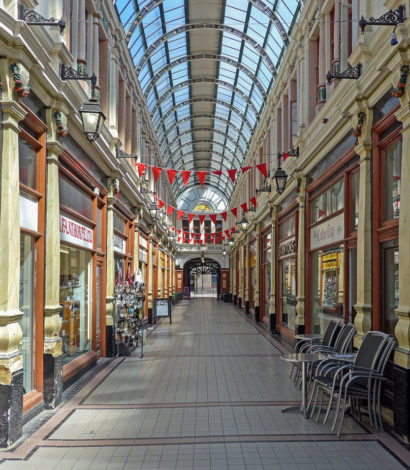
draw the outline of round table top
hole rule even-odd
[[[320,334],[310,333],[308,334],[301,334],[295,335],[295,339],[300,340],[309,340],[320,339],[324,336]]]
[[[291,362],[311,362],[316,361],[321,359],[321,358],[320,354],[302,353],[291,353],[289,354],[281,355],[280,358],[286,361]]]

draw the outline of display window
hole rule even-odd
[[[269,313],[270,300],[271,292],[271,270],[272,254],[271,247],[272,239],[271,228],[270,226],[264,230],[261,235],[261,283],[260,287],[261,297],[261,316],[267,316]]]
[[[249,284],[249,305],[250,309],[254,309],[254,293],[256,289],[256,238],[250,242],[249,247],[249,280],[248,278]]]
[[[148,287],[147,289],[148,283],[148,238],[139,231],[139,269],[141,270],[142,278],[144,281],[146,286],[145,293],[146,298],[144,306],[144,316],[146,317],[148,314]]]
[[[296,308],[297,282],[297,238],[298,212],[296,200],[278,215],[277,234],[277,326],[283,333],[292,337],[295,332]]]
[[[374,310],[373,321],[373,328],[394,335],[398,318],[395,312],[399,304],[399,233],[401,178],[402,144],[402,124],[396,120],[395,113],[397,106],[378,120],[373,127],[373,148],[374,152],[373,187],[382,188],[373,194],[373,306]],[[381,117],[381,112],[376,114]]]
[[[307,324],[308,331],[315,333],[324,333],[330,320],[337,319],[343,321],[353,321],[355,313],[353,307],[356,303],[357,275],[357,235],[359,191],[359,174],[358,159],[352,148],[332,166],[316,181],[307,188],[308,194],[308,231],[307,235],[309,251],[307,262],[306,295],[308,311]]]
[[[134,273],[133,258],[133,243],[135,234],[134,233],[133,214],[124,206],[117,201],[114,211],[113,216],[114,233],[113,237],[114,255],[114,268],[115,284],[121,283],[133,277]]]
[[[60,214],[60,303],[62,307],[60,335],[62,339],[63,357],[63,380],[68,379],[80,368],[95,360],[105,349],[105,293],[106,207],[106,190],[98,181],[94,179],[75,157],[66,150],[60,157],[59,180]]]
[[[46,126],[36,115],[23,105],[27,114],[24,120],[19,123],[18,155],[19,161],[20,199],[20,267],[19,296],[19,309],[23,314],[20,324],[22,331],[22,340],[20,345],[23,361],[24,412],[41,401],[41,393],[43,386],[43,317],[44,295],[44,244],[45,222],[45,189],[46,167]]]

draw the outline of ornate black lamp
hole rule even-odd
[[[224,246],[222,253],[224,256],[227,254],[226,248]]]
[[[52,17],[47,19],[35,11],[27,8],[22,4],[20,7],[20,19],[28,25],[33,26],[58,26],[60,30],[60,34],[63,33],[66,25],[64,19],[57,20]]]
[[[237,223],[238,226],[239,224],[243,232],[246,232],[247,229],[249,224],[245,216],[245,214],[244,212],[241,221]]]
[[[101,131],[102,126],[106,118],[104,114],[100,105],[96,99],[91,98],[90,100],[83,105],[79,111],[81,116],[83,131],[89,141],[92,142],[96,140],[99,136]]]
[[[297,148],[292,148],[289,152],[283,153],[278,153],[277,157],[278,161],[278,166],[275,172],[273,177],[275,181],[278,194],[282,194],[285,189],[288,176],[285,171],[281,167],[282,158],[293,157],[299,158],[299,147],[295,147]]]
[[[154,201],[150,204],[149,209],[150,215],[153,220],[155,220],[157,219],[158,211],[158,206],[156,202]]]

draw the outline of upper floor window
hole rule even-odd
[[[384,200],[383,209],[384,221],[395,219],[399,219],[400,209],[400,199],[401,177],[402,144],[401,139],[384,149],[384,174],[383,172],[384,180]]]
[[[344,181],[345,180],[341,179],[338,181],[312,201],[311,210],[311,222],[314,223],[327,217],[334,213],[335,213],[344,208]]]

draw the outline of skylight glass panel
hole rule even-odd
[[[286,0],[286,2],[279,0],[276,10],[279,17],[283,20],[285,29],[288,31],[291,24],[299,2],[296,0]]]
[[[244,65],[248,67],[252,71],[254,71],[259,62],[261,56],[260,55],[257,51],[256,49],[252,48],[249,44],[245,43],[243,51],[242,62]]]
[[[139,77],[141,88],[144,90],[149,83],[152,78],[151,74],[149,70],[148,64],[146,65],[145,65],[140,74]]]
[[[240,27],[238,26],[243,25],[246,19],[246,7],[244,3],[245,2],[241,2],[233,0],[229,0],[226,4],[225,15],[225,23],[235,27]],[[241,3],[245,6],[240,8],[242,6]]]
[[[147,41],[148,46],[157,39],[163,34],[162,29],[162,23],[160,15],[160,8],[155,8],[143,18],[142,23],[144,29],[145,37]]]
[[[139,62],[145,51],[145,49],[142,35],[141,30],[141,28],[138,28],[138,34],[133,34],[135,35],[131,38],[130,47],[130,52],[134,62],[135,65]]]
[[[164,68],[167,64],[168,63],[166,54],[165,47],[162,45],[159,50],[157,50],[156,54],[151,57],[150,60],[153,72],[155,74],[160,70]]]

